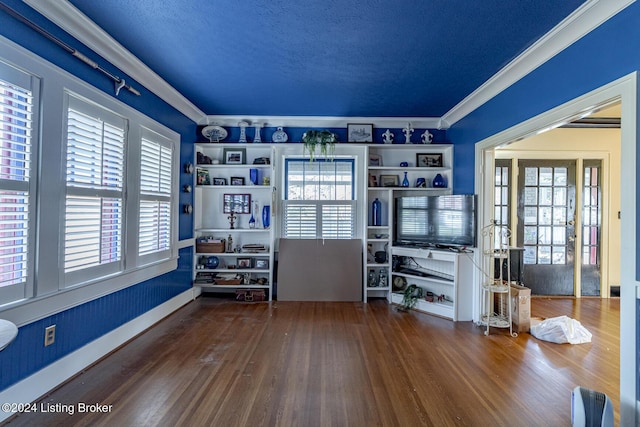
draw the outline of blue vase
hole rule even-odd
[[[437,174],[433,180],[432,184],[433,188],[446,188],[446,182],[444,178],[441,174]]]
[[[377,198],[373,201],[372,208],[372,225],[375,226],[381,226],[382,205],[379,199]]]
[[[258,185],[259,181],[259,170],[255,168],[251,168],[250,171],[250,182],[254,185]]]
[[[404,178],[402,183],[402,187],[409,187],[409,181],[407,176],[407,172],[404,172]]]
[[[262,213],[262,219],[264,229],[269,228],[270,222],[270,206],[266,204],[263,208]]]

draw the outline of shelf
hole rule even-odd
[[[369,287],[367,286],[366,290],[369,291],[377,291],[375,290],[384,291],[389,291],[390,289],[390,287],[389,286],[381,287]]]
[[[247,285],[243,284],[233,285],[218,285],[211,283],[198,283],[194,282],[193,285],[196,286],[208,288],[227,289],[245,288],[246,289],[269,289],[269,285]]]
[[[195,269],[196,273],[199,272],[206,272],[227,273],[263,273],[261,274],[269,273],[270,269],[239,269],[235,268],[237,269]]]
[[[214,189],[223,190],[221,189],[227,190],[231,189],[244,190],[271,190],[272,188],[271,186],[263,185],[196,185],[196,188],[205,189]]]
[[[371,171],[375,170],[388,171],[393,171],[397,170],[402,171],[419,171],[440,172],[445,172],[450,170],[450,168],[444,167],[422,167],[410,166],[406,167],[398,166],[370,166],[367,168]]]
[[[454,281],[447,280],[436,276],[422,276],[414,275],[398,272],[392,272],[392,275],[397,276],[418,280],[422,280],[440,284],[450,286],[454,286]]]
[[[391,265],[388,263],[377,263],[373,262],[375,263],[368,263],[366,264],[367,268],[387,268]]]
[[[251,233],[260,233],[269,232],[271,228],[258,228],[254,229],[244,228],[237,228],[233,229],[223,228],[200,228],[195,230],[196,232],[219,233],[229,232],[230,233],[234,232]]]
[[[242,252],[238,253],[234,252],[214,253],[200,252],[196,252],[196,255],[210,256],[223,257],[260,257],[265,258],[271,256],[267,250],[263,252]]]

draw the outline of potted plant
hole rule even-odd
[[[317,131],[319,130],[309,130],[303,134],[302,139],[304,144],[303,155],[305,151],[309,151],[310,161],[313,161],[318,145],[320,148],[320,154],[326,158],[332,156],[333,156],[335,145],[337,138],[335,134],[327,130]]]
[[[398,309],[405,312],[411,309],[416,305],[418,300],[424,296],[424,290],[420,287],[414,284],[410,284],[410,285],[406,287],[403,293],[403,299],[401,305]]]

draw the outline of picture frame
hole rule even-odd
[[[222,186],[227,185],[227,181],[226,178],[215,178],[214,176],[213,181],[213,185],[218,186]]]
[[[416,153],[416,166],[421,167],[443,167],[443,153]]]
[[[245,178],[243,177],[231,177],[230,180],[230,184],[233,186],[241,186],[245,185]]]
[[[373,124],[347,124],[347,142],[366,143],[373,143]]]
[[[260,269],[268,269],[269,267],[269,261],[266,259],[256,259],[255,262],[255,268]]]
[[[382,187],[398,187],[399,185],[399,176],[397,175],[380,175],[379,185]]]
[[[223,155],[224,164],[246,164],[246,148],[234,148],[228,147],[224,148]]]
[[[251,213],[251,194],[223,194],[223,213],[228,214],[232,213],[241,214],[247,214]]]
[[[368,164],[371,168],[371,166],[377,167],[375,166],[383,166],[382,159],[382,157],[380,155],[376,154],[369,154],[369,157]]]
[[[208,170],[199,168],[197,170],[197,185],[211,185],[210,175]]]
[[[371,187],[378,187],[378,183],[377,178],[375,175],[371,174],[369,174],[368,179],[368,186]]]
[[[251,268],[251,258],[237,258],[237,260],[236,265],[238,269],[244,269]]]

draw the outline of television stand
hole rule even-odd
[[[471,321],[473,305],[473,276],[474,272],[473,251],[456,252],[446,248],[420,248],[401,246],[393,246],[391,252],[394,257],[401,257],[402,262],[394,263],[395,268],[392,272],[392,284],[395,277],[404,277],[408,285],[414,284],[422,288],[427,297],[419,301],[415,307],[416,310],[457,321]],[[392,303],[401,305],[403,297],[403,290],[393,290],[392,295]]]

